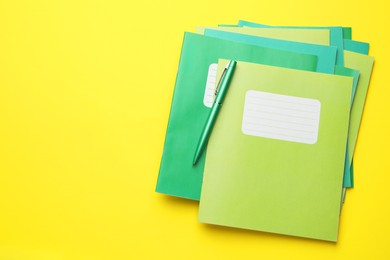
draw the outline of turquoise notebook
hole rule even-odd
[[[318,60],[317,71],[330,74],[333,74],[334,72],[336,60],[337,48],[332,46],[326,46],[313,44],[309,44],[291,41],[281,40],[263,37],[249,35],[237,33],[222,31],[210,29],[205,29],[204,35],[207,36],[238,42],[277,49],[282,50],[293,51],[302,53],[315,55],[318,56]]]

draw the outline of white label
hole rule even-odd
[[[313,144],[317,143],[320,116],[321,104],[319,100],[290,96],[250,90],[246,93],[242,126],[242,132],[247,135],[262,137],[309,144]]]
[[[209,66],[207,79],[205,88],[204,99],[203,101],[205,106],[211,108],[214,101],[214,95],[216,82],[217,70],[218,64],[214,63]]]

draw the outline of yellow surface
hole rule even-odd
[[[129,259],[152,258],[175,259],[242,259],[246,258],[265,259],[281,258],[292,259],[389,259],[390,212],[389,123],[390,101],[389,8],[388,1],[296,1],[252,1],[248,2],[199,0],[195,2],[181,1],[8,1],[2,0],[0,7],[0,259]],[[376,61],[355,157],[355,189],[349,191],[342,213],[339,240],[337,244],[270,234],[203,225],[197,222],[197,203],[163,196],[154,192],[184,30],[193,30],[198,25],[215,25],[219,23],[236,23],[239,18],[273,24],[298,25],[341,25],[352,26],[354,39],[371,42],[370,54],[376,57]]]

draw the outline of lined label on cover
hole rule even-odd
[[[217,70],[218,64],[214,63],[209,66],[207,79],[205,88],[204,99],[203,101],[205,106],[211,108],[214,101],[214,95],[216,82]]]
[[[255,136],[275,139],[302,143],[311,144],[317,143],[320,116],[321,104],[319,100],[290,96],[250,90],[246,93],[242,126],[242,132],[245,134]]]

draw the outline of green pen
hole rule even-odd
[[[196,151],[194,156],[193,165],[196,165],[205,148],[218,114],[222,104],[224,98],[227,92],[237,61],[231,60],[226,66],[224,70],[215,92],[216,96],[209,115],[204,127],[198,143]]]

